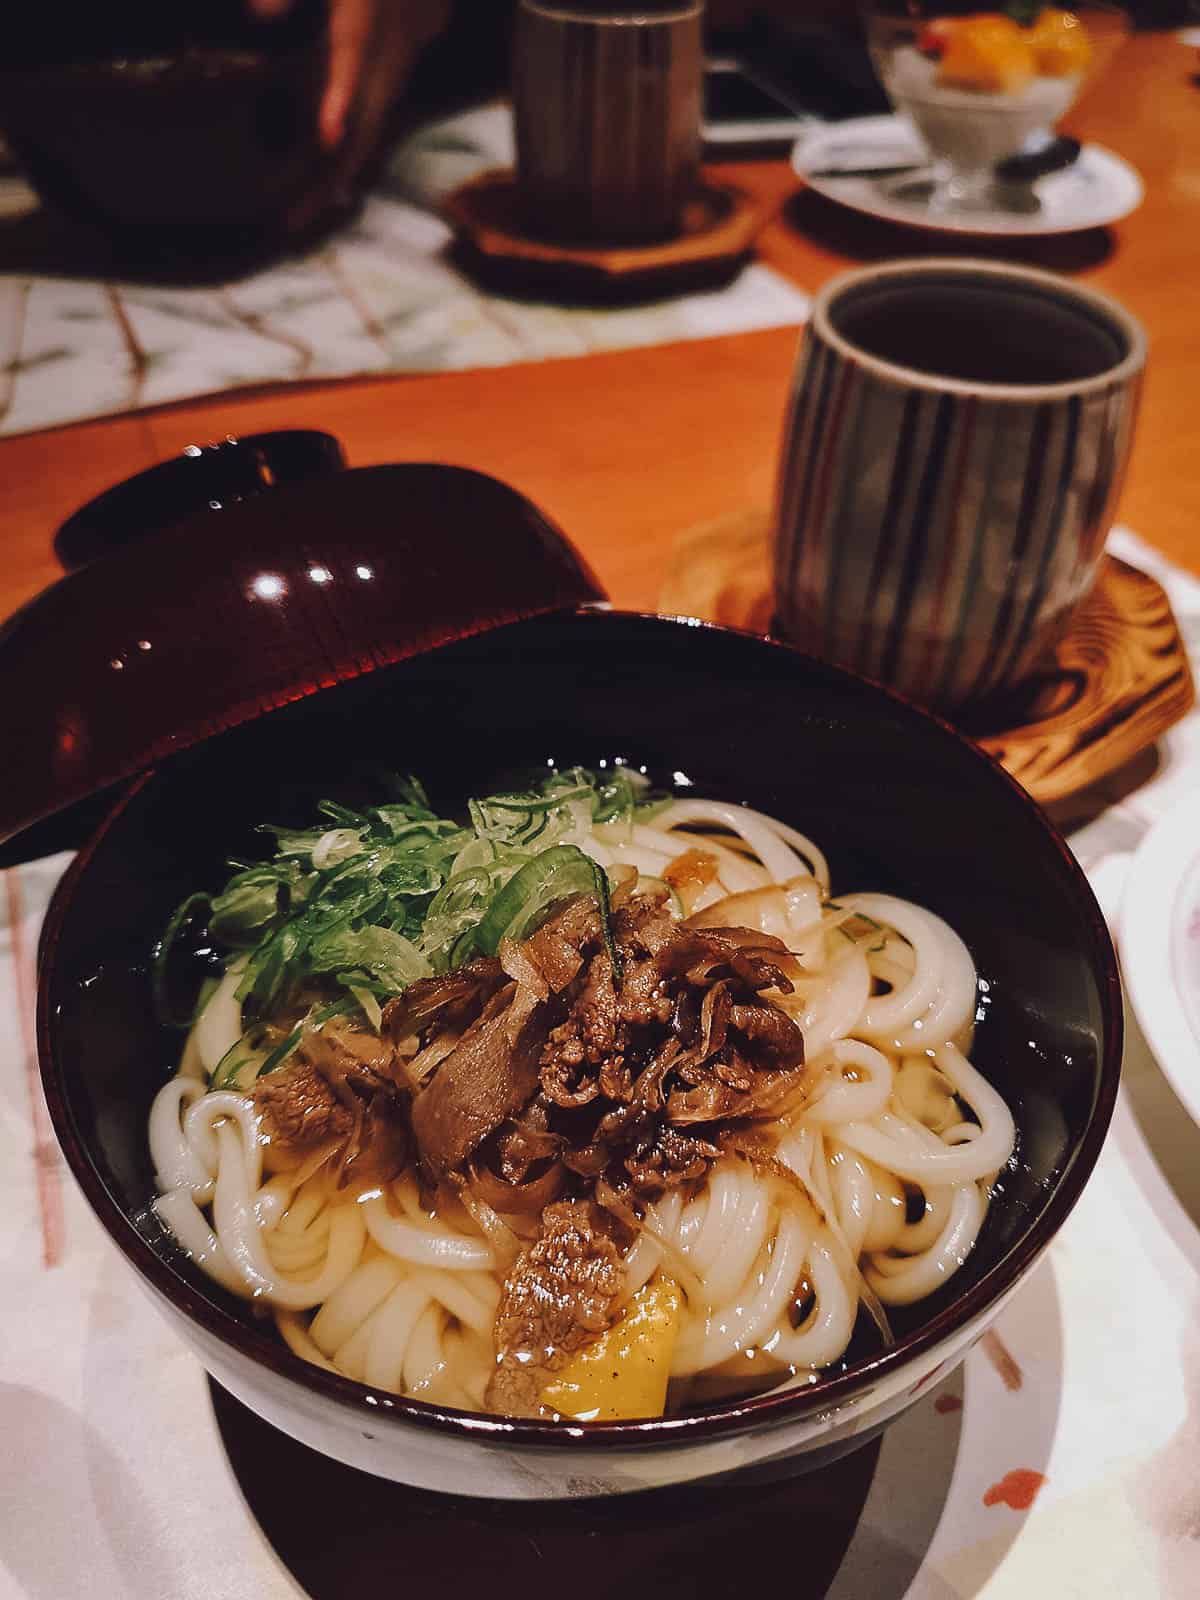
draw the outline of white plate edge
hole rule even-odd
[[[838,174],[816,179],[809,176],[802,164],[802,153],[819,147],[824,139],[857,130],[860,138],[869,139],[875,129],[890,123],[898,131],[904,125],[898,113],[892,112],[847,119],[843,122],[819,124],[794,144],[790,162],[793,173],[817,194],[851,211],[900,226],[967,237],[1054,237],[1112,225],[1138,209],[1145,199],[1145,184],[1138,169],[1117,152],[1104,145],[1091,141],[1084,142],[1081,152],[1101,157],[1127,186],[1127,196],[1090,220],[1062,225],[1030,223],[1014,216],[1009,225],[973,224],[968,221],[939,221],[901,207],[882,209],[836,193],[828,186],[839,181]]]
[[[1155,1060],[1193,1121],[1200,1127],[1200,1061],[1189,1019],[1176,989],[1171,944],[1178,899],[1184,885],[1186,870],[1200,852],[1200,789],[1189,794],[1152,826],[1131,859],[1118,920],[1118,947],[1127,996]]]

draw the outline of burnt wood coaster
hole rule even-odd
[[[1188,712],[1195,698],[1188,658],[1165,591],[1155,579],[1115,557],[1105,556],[1096,584],[1068,632],[1036,674],[1006,695],[957,717],[958,726],[993,755],[1042,804],[1061,801],[1129,762]],[[664,613],[694,616],[761,633],[771,633],[771,588],[768,514],[760,508],[686,530],[674,543],[668,577],[659,595],[658,609]]]
[[[729,282],[751,254],[754,239],[770,214],[771,206],[729,185],[704,182],[685,212],[679,237],[650,245],[578,245],[532,234],[526,225],[515,175],[510,168],[483,173],[452,192],[442,203],[442,212],[456,231],[458,259],[474,277],[508,292],[599,303],[662,297]]]

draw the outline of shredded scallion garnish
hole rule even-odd
[[[209,941],[244,961],[237,990],[247,1032],[213,1074],[213,1084],[229,1082],[256,1057],[247,1042],[261,1023],[289,1007],[307,1006],[310,1026],[322,1001],[327,1015],[355,1012],[377,1030],[385,1003],[419,978],[446,973],[478,954],[494,954],[503,938],[524,938],[554,903],[572,894],[589,893],[597,900],[609,955],[619,975],[619,958],[609,925],[608,878],[586,849],[594,825],[630,829],[665,804],[638,774],[619,766],[600,772],[578,767],[550,773],[528,788],[469,801],[467,823],[437,816],[416,780],[396,781],[394,801],[359,812],[327,799],[317,808],[323,824],[306,829],[266,827],[274,848],[268,861],[230,863],[236,870],[218,895],[191,895],[174,914],[156,953],[153,988],[163,1019],[186,1025],[168,1011],[168,966],[183,927],[206,926]],[[271,1071],[297,1047],[304,1023],[268,1054],[258,1073]]]

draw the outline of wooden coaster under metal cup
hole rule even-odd
[[[769,217],[769,207],[734,187],[702,181],[694,199],[685,207],[680,234],[661,243],[630,245],[565,244],[532,237],[526,229],[515,173],[507,169],[485,173],[456,189],[443,203],[443,213],[456,231],[461,257],[474,276],[504,290],[603,302],[651,298],[715,287],[730,280],[750,256],[755,237]]]
[[[1105,556],[1095,586],[1064,637],[1039,670],[992,708],[987,723],[977,711],[959,724],[1042,804],[1061,801],[1125,764],[1186,714],[1195,698],[1187,654],[1164,590],[1153,578],[1113,556]],[[657,609],[763,633],[771,633],[770,515],[763,509],[728,517],[685,531],[674,543],[668,577],[659,596]]]

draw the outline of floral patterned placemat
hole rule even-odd
[[[577,309],[486,294],[451,264],[445,254],[452,233],[434,209],[438,197],[481,170],[512,160],[511,120],[506,107],[490,105],[424,129],[400,146],[357,219],[319,248],[228,284],[188,288],[6,271],[0,241],[0,434],[12,434],[253,385],[377,373],[450,370],[587,354],[801,323],[808,313],[808,297],[769,268],[752,262],[727,287],[628,307]],[[12,215],[32,200],[19,178],[0,178],[0,216]]]

